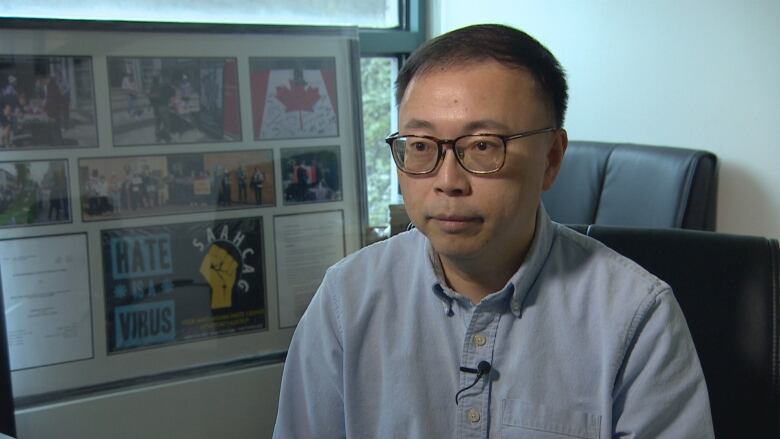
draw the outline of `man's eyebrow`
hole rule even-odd
[[[403,128],[408,129],[433,129],[433,124],[425,120],[417,119],[411,119],[404,124]]]
[[[505,132],[509,131],[509,127],[503,123],[492,119],[482,119],[467,123],[463,128],[464,133],[472,133],[489,131],[500,132]],[[420,119],[411,119],[402,127],[405,129],[434,129],[434,124],[428,121]]]
[[[499,132],[507,132],[510,128],[505,124],[492,119],[483,119],[479,120],[473,121],[464,126],[464,131],[470,133],[484,132],[488,131]]]

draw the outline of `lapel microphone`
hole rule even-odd
[[[457,406],[459,401],[458,399],[460,394],[465,391],[475,386],[479,380],[482,376],[489,373],[492,368],[491,364],[486,361],[480,361],[478,364],[476,369],[464,367],[460,367],[460,371],[468,373],[472,373],[477,374],[476,378],[472,384],[462,389],[457,392],[455,398],[456,404]]]

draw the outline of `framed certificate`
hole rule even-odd
[[[75,234],[18,239],[0,240],[0,278],[3,292],[11,371],[42,367],[74,361],[91,359],[93,355],[93,331],[88,270],[87,243],[86,234]]]

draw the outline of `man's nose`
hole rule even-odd
[[[442,153],[443,155],[439,168],[436,172],[435,178],[434,189],[438,192],[453,196],[467,195],[471,193],[470,182],[470,174],[461,166],[456,157],[457,152],[452,144],[444,144]]]

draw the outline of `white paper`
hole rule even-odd
[[[93,356],[92,332],[86,234],[68,235],[0,241],[0,267],[11,368],[13,370],[24,369],[89,358]]]
[[[320,284],[327,269],[345,256],[343,216],[340,211],[307,214],[280,216],[274,217],[276,252],[280,327],[288,327],[296,325]]]

